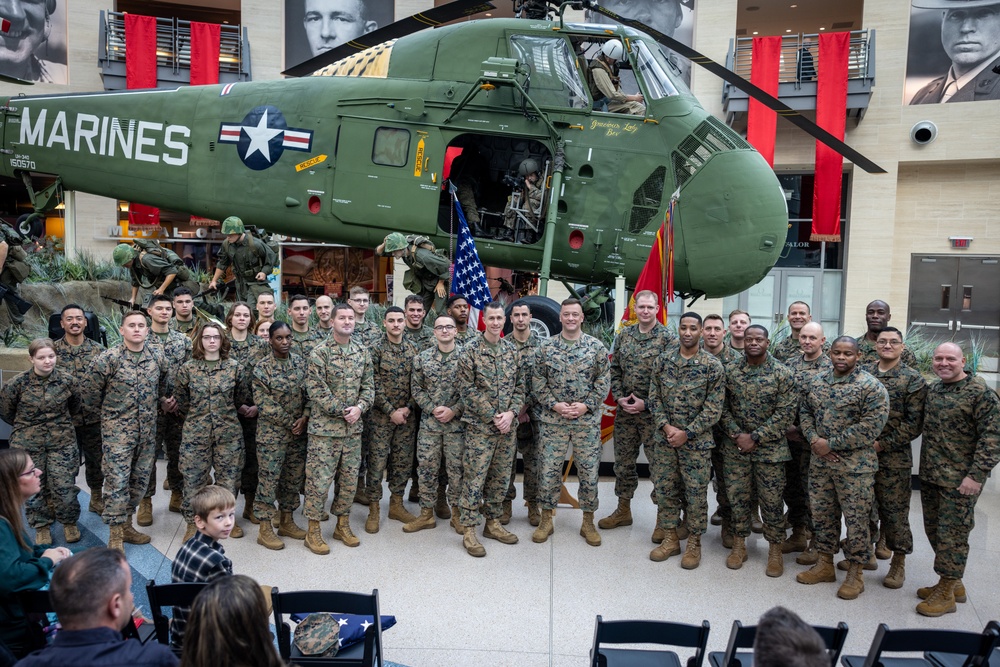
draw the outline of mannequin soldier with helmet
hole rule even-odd
[[[513,190],[507,201],[503,216],[503,228],[497,238],[502,241],[515,241],[519,243],[534,243],[540,234],[540,223],[544,192],[544,184],[541,180],[539,162],[532,158],[527,158],[518,165],[518,177],[512,184]],[[505,177],[506,183],[510,177]]]
[[[258,295],[273,291],[267,280],[278,262],[278,258],[265,242],[247,232],[242,220],[236,216],[230,216],[223,221],[220,232],[227,237],[219,253],[215,272],[208,289],[216,289],[218,281],[225,273],[232,266],[236,284],[236,300],[255,304]]]
[[[588,82],[594,101],[594,110],[635,115],[645,115],[644,96],[640,93],[628,95],[623,92],[618,74],[619,69],[618,62],[626,58],[621,40],[612,39],[605,42],[596,58],[592,61],[588,70]]]
[[[174,289],[182,286],[190,290],[192,294],[199,294],[200,288],[191,271],[174,252],[162,247],[155,241],[136,239],[133,245],[124,243],[117,245],[113,251],[113,260],[116,265],[129,270],[132,289],[129,301],[135,305],[140,287],[153,290],[153,294],[171,296]]]
[[[387,234],[382,244],[376,247],[375,251],[378,256],[389,256],[402,259],[408,268],[404,277],[403,286],[408,290],[421,297],[426,312],[444,313],[444,299],[449,295],[450,273],[450,261],[448,257],[438,252],[427,236],[406,236],[397,232]]]

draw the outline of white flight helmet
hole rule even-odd
[[[601,51],[604,56],[614,61],[622,60],[624,55],[624,48],[622,42],[616,39],[612,39],[605,42],[601,48]]]

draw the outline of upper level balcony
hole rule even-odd
[[[819,64],[818,33],[786,35],[782,36],[779,71],[778,99],[797,111],[816,110],[817,80]],[[851,31],[848,62],[847,114],[858,122],[869,105],[875,78],[875,29]],[[726,64],[728,68],[748,80],[751,76],[752,54],[752,37],[740,37],[730,41]],[[724,82],[723,93],[723,107],[728,123],[732,125],[745,123],[750,97],[744,92]]]
[[[157,87],[168,88],[190,84],[190,21],[173,18],[156,17]],[[122,90],[126,88],[126,58],[127,48],[123,13],[101,10],[100,21],[98,56],[103,77],[105,90]],[[251,67],[249,43],[246,30],[237,25],[222,24],[220,34],[219,83],[230,83],[251,80]]]

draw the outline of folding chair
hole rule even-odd
[[[924,656],[929,660],[937,667],[964,667],[967,661],[966,657],[962,655],[949,652],[927,651]],[[995,667],[1000,667],[1000,648],[994,648],[992,655],[988,656],[981,667],[987,667],[992,664]],[[984,634],[992,630],[1000,632],[1000,622],[994,620],[989,622],[984,630]]]
[[[158,585],[154,581],[150,581],[146,588],[155,630],[156,640],[161,644],[170,646],[169,627],[169,620],[162,611],[167,607],[191,607],[195,597],[208,584],[203,582],[183,582]],[[175,654],[180,655],[182,649],[171,647]]]
[[[22,608],[26,614],[56,614],[52,605],[47,590],[33,590],[31,591],[22,591],[18,595]],[[131,617],[122,630],[122,634],[125,639],[135,639],[143,644],[153,636],[153,630],[146,626],[141,628],[136,625],[135,618]]]
[[[709,653],[709,662],[712,667],[753,667],[753,647],[756,635],[756,626],[743,626],[741,622],[737,620],[733,625],[726,651]],[[813,626],[825,643],[830,657],[831,667],[836,667],[848,633],[848,626],[842,621],[835,627]],[[742,651],[738,649],[751,649],[746,651]]]
[[[696,653],[686,661],[686,667],[702,667],[710,628],[707,619],[700,626],[660,621],[629,620],[615,621],[604,621],[599,614],[596,619],[594,643],[591,653],[591,667],[681,667],[680,657],[673,651],[654,649],[631,649],[605,648],[603,644],[655,644],[694,648]]]
[[[843,656],[842,663],[845,667],[934,667],[935,663],[926,657],[898,657],[888,658],[882,656],[883,652],[898,653],[909,653],[938,652],[954,654],[966,667],[982,667],[996,647],[1000,636],[995,628],[988,628],[984,633],[943,630],[916,629],[890,630],[886,624],[880,624],[872,642],[871,647],[867,656]]]
[[[278,634],[279,654],[283,660],[304,667],[315,665],[342,667],[373,667],[383,665],[382,646],[382,630],[377,588],[369,594],[335,591],[298,591],[283,593],[273,587],[271,595],[275,626]],[[292,631],[290,623],[282,618],[292,614],[306,614],[323,612],[373,616],[373,624],[366,629],[364,640],[342,650],[334,657],[322,657],[302,656],[292,643]]]

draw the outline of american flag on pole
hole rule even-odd
[[[470,305],[469,321],[475,323],[477,330],[485,331],[485,321],[483,317],[483,311],[492,298],[484,267],[479,257],[478,253],[456,193],[453,188],[452,193],[453,202],[458,215],[459,224],[452,283],[452,293],[464,295]]]

